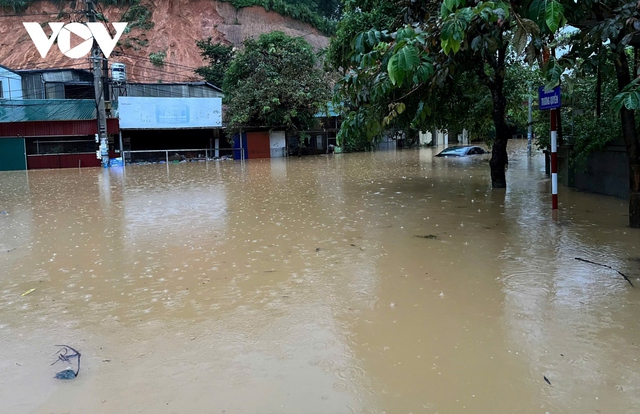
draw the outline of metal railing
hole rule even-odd
[[[244,159],[244,148],[202,148],[200,149],[178,149],[156,150],[128,150],[122,151],[123,159],[123,164],[150,163],[178,163],[183,161],[187,162],[192,161],[206,161],[224,158],[234,158],[233,156],[236,151],[240,151],[240,159]],[[158,153],[161,157],[153,156]],[[146,156],[139,156],[142,154],[146,154]],[[138,154],[137,158],[134,154]]]

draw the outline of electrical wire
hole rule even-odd
[[[174,67],[192,70],[196,70],[200,67],[193,67],[179,64],[170,62],[165,62],[164,65]],[[122,53],[121,55],[117,55],[115,56],[122,57],[123,57],[136,60],[142,60],[148,62],[149,62],[148,58],[144,58],[144,57],[126,54]]]
[[[134,62],[130,64],[131,67],[145,70],[146,71],[162,74],[180,78],[189,78],[185,81],[193,81],[193,78],[199,77],[195,73],[186,69],[182,69],[174,71],[170,71],[153,66],[152,62],[148,61],[149,65],[138,64]],[[72,62],[71,63],[60,65],[52,69],[49,67],[40,67],[20,69],[14,69],[18,72],[22,70],[41,70],[45,71],[60,69],[66,69],[91,70],[86,68],[82,68],[80,63]],[[134,76],[137,78],[142,76]],[[156,82],[159,79],[155,79]]]
[[[187,85],[198,82],[176,82],[158,83],[156,78],[140,76],[136,80],[150,80],[150,82],[128,82],[123,84],[123,87],[130,91],[131,88],[139,85],[146,90],[150,90],[168,97],[188,97],[181,93],[177,92],[173,92],[167,87]],[[67,91],[66,88],[73,88],[77,86],[76,90],[82,90],[88,87],[93,90],[93,82],[88,82],[83,83],[75,80],[74,81],[64,82],[47,82],[48,84],[55,85],[61,85],[65,87],[65,96]],[[11,88],[2,90],[5,97],[7,93],[14,94],[20,92],[24,96],[24,92],[23,88]],[[4,101],[18,101],[22,99],[15,99],[5,98]],[[88,99],[93,99],[93,92],[85,98]],[[114,89],[118,86],[112,83],[110,88]],[[48,99],[46,98],[28,98],[25,100],[34,99]],[[85,99],[83,98],[63,98],[66,99]],[[37,89],[41,91],[47,87],[43,87]],[[0,100],[0,107],[2,106],[3,100]]]
[[[122,90],[124,88],[127,94],[120,94],[117,96],[130,96],[143,97],[139,95],[128,95],[134,90],[143,93],[147,92],[159,95],[149,97],[185,98],[213,98],[216,96],[188,96],[183,93],[170,90],[171,87],[188,86],[196,87],[200,85],[189,85],[191,82],[180,82],[159,84],[155,82],[151,83],[136,82],[123,84]],[[71,83],[55,82],[54,85],[61,85],[65,86],[65,96],[68,92],[68,87],[79,86],[76,90],[81,92],[86,89],[86,93],[83,97],[65,98],[11,98],[0,99],[0,107],[7,105],[5,103],[11,102],[11,106],[26,106],[35,105],[35,103],[27,103],[32,100],[66,100],[87,99],[94,100],[93,83],[79,84],[76,82]],[[23,92],[22,89],[11,89],[11,91],[18,92]],[[112,85],[112,91],[117,88]],[[24,101],[24,103],[15,103]]]
[[[147,66],[140,64],[132,63],[130,67],[142,69],[151,72],[158,73],[166,75],[171,75],[184,78],[193,78],[199,76],[191,71],[181,70],[173,72],[156,67],[152,66]],[[137,77],[139,76],[134,76]]]

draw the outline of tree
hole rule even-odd
[[[485,88],[491,100],[491,117],[495,132],[490,165],[493,188],[506,188],[505,168],[508,162],[506,146],[512,130],[507,120],[507,91],[505,87],[508,54],[511,46],[517,56],[526,52],[534,58],[539,54],[535,42],[541,28],[528,17],[530,2],[484,2],[453,0],[417,2],[409,0],[398,0],[395,25],[384,30],[372,29],[359,35],[352,44],[351,72],[346,74],[342,84],[342,93],[364,117],[379,116],[381,108],[387,107],[387,115],[381,120],[384,127],[408,110],[413,127],[425,123],[432,114],[435,102],[450,101],[454,96],[443,94],[465,76],[467,81],[474,79]],[[552,31],[556,30],[561,17],[553,16],[543,24],[551,26]],[[465,115],[459,106],[453,106],[449,116],[458,118]],[[545,8],[553,8],[557,1],[545,1]]]
[[[249,39],[244,42],[244,49],[235,56],[224,78],[223,88],[228,107],[226,114],[229,130],[236,131],[243,127],[282,127],[294,131],[303,131],[312,127],[315,120],[314,116],[321,106],[325,106],[330,97],[330,88],[321,70],[316,64],[316,57],[310,45],[302,38],[293,38],[281,32],[273,32],[259,36],[257,40]]]
[[[570,53],[558,59],[551,58],[551,67],[559,69],[549,71],[550,79],[555,80],[559,79],[562,68],[568,67],[575,70],[594,69],[599,75],[608,62],[613,65],[619,93],[613,103],[613,109],[619,113],[622,133],[625,143],[629,166],[629,223],[631,227],[640,228],[640,141],[636,127],[635,110],[640,109],[640,95],[637,63],[637,49],[640,44],[640,3],[617,0],[588,0],[577,2],[562,0],[561,11],[565,23],[579,30],[571,38]],[[631,64],[629,57],[631,50],[635,56],[635,63]],[[539,4],[544,0],[535,0],[533,4]],[[599,81],[597,90],[601,89]]]
[[[317,0],[317,9],[319,13],[327,18],[332,19],[337,19],[340,17],[343,6],[342,2],[339,0]]]
[[[352,66],[350,56],[352,52],[352,47],[353,39],[361,33],[372,29],[381,30],[390,29],[395,27],[394,21],[396,20],[397,6],[393,0],[362,0],[358,1],[354,0],[345,0],[342,15],[337,25],[336,33],[331,40],[327,53],[327,64],[337,70],[347,70]]]
[[[203,77],[207,81],[219,87],[223,85],[224,76],[234,56],[234,49],[232,45],[225,45],[218,43],[212,43],[212,38],[209,37],[207,40],[196,41],[196,44],[201,51],[201,56],[209,63],[208,66],[203,66],[196,69],[195,73]]]

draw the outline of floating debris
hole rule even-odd
[[[596,265],[603,267],[608,268],[615,271],[619,274],[633,287],[635,287],[634,286],[629,278],[624,274],[618,270],[613,268],[613,267],[603,264],[598,263],[584,259],[575,257],[575,261],[576,260]]]
[[[25,292],[21,295],[23,297],[27,295],[28,295],[36,290],[36,288],[32,288]]]
[[[57,373],[54,378],[59,379],[66,380],[75,379],[79,375],[80,367],[80,360],[81,356],[80,352],[73,348],[67,345],[55,345],[62,348],[57,352],[58,358],[50,365],[53,365],[60,361],[71,363],[74,358],[76,360],[77,370],[75,371],[70,367],[64,370]]]
[[[551,383],[549,379],[545,376],[543,376],[544,379],[546,383],[549,383],[547,384],[551,385]]]
[[[436,239],[437,237],[438,236],[431,234],[427,234],[429,235],[415,235],[413,236],[417,238],[428,239]]]
[[[73,370],[74,369],[66,369],[66,370],[56,373],[55,378],[58,379],[66,380],[75,379],[77,375],[76,374]]]

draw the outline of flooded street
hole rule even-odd
[[[550,187],[541,154],[529,159],[521,142],[511,142],[507,190],[491,190],[487,159],[441,159],[428,149],[281,159],[136,166],[106,170],[98,168],[0,173],[0,251],[0,411],[5,413],[531,413],[640,413],[640,231],[628,228],[626,200],[575,192],[561,186],[558,222],[552,221]],[[53,364],[58,344],[68,344],[82,352],[81,372],[76,380],[65,382],[52,378],[65,364]],[[634,289],[614,270],[578,261],[578,257],[608,265],[631,277]]]

